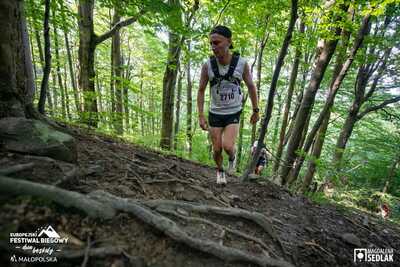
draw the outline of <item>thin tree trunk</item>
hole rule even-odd
[[[268,20],[265,26],[265,32],[260,42],[260,46],[258,55],[256,56],[257,66],[257,80],[256,84],[257,92],[257,97],[258,101],[260,101],[261,87],[261,82],[262,66],[263,52],[266,46],[267,42],[269,38],[269,31],[267,34],[267,30]],[[251,144],[253,144],[256,138],[256,135],[257,123],[256,123],[252,125]]]
[[[95,48],[96,47],[93,26],[93,16],[94,0],[79,0],[78,12],[79,16],[78,25],[79,23],[79,64],[80,62],[79,87],[83,93],[84,105],[84,112],[82,118],[83,122],[90,126],[97,127],[98,122],[97,95],[96,95],[94,82],[95,78],[94,64]]]
[[[62,80],[60,65],[59,47],[58,44],[58,35],[56,25],[53,25],[54,35],[55,52],[56,60],[56,69],[58,81],[60,96],[61,94],[61,103],[62,113],[62,117],[65,121],[66,117],[66,105],[65,92]]]
[[[76,79],[73,67],[71,52],[71,50],[69,42],[68,33],[64,26],[64,39],[67,52],[67,56],[69,71],[70,75],[71,85],[73,89],[74,96],[74,100],[76,111],[79,117],[82,111],[81,108],[80,99],[78,89],[76,83]]]
[[[70,100],[68,91],[67,78],[67,68],[65,60],[64,63],[64,84],[65,94],[66,108],[67,116],[70,121],[72,120],[70,106]]]
[[[287,53],[297,17],[298,1],[296,0],[291,0],[291,15],[289,25],[278,57],[272,79],[269,93],[268,100],[265,111],[265,116],[263,120],[258,143],[256,150],[250,163],[248,167],[244,173],[242,177],[242,181],[247,179],[249,174],[253,172],[256,166],[256,164],[260,155],[262,144],[264,140],[269,122],[271,117],[273,105],[274,98],[277,84],[281,69],[284,63],[284,59]]]
[[[283,149],[283,145],[287,126],[292,99],[293,94],[297,78],[299,63],[300,63],[301,51],[300,47],[296,47],[293,66],[290,74],[288,90],[284,109],[282,123],[279,136],[279,142],[276,150],[273,168],[274,175],[276,175],[280,162]],[[300,31],[299,29],[300,34],[303,34],[305,29],[305,23],[302,21],[300,24]]]
[[[393,178],[395,177],[396,171],[399,167],[400,163],[400,148],[399,146],[397,153],[394,158],[392,163],[388,171],[388,175],[386,179],[384,187],[382,191],[383,193],[387,193],[391,191],[392,190],[390,190],[393,183]]]
[[[51,62],[50,39],[50,30],[49,26],[50,8],[50,0],[45,0],[45,11],[43,27],[45,44],[45,65],[43,71],[43,77],[42,81],[41,86],[40,96],[38,104],[38,110],[41,114],[45,114],[46,93],[48,89],[48,82],[51,69]]]
[[[245,116],[246,114],[244,109],[240,117],[239,132],[238,148],[237,159],[237,163],[236,168],[237,172],[240,172],[240,166],[242,161],[243,155],[243,133]],[[248,96],[246,93],[243,99],[243,105],[241,106],[245,106]]]
[[[360,67],[357,75],[355,87],[355,96],[351,106],[349,110],[348,115],[342,128],[339,136],[337,140],[332,164],[335,167],[336,171],[340,171],[341,167],[342,159],[345,148],[354,128],[355,123],[362,118],[359,113],[363,104],[372,96],[376,89],[377,84],[386,69],[386,64],[389,57],[391,53],[392,48],[388,48],[385,52],[383,58],[380,63],[376,76],[375,76],[369,91],[365,93],[368,82],[374,71],[370,71],[377,68],[373,66],[378,66],[379,62],[375,63],[365,64]]]
[[[51,72],[52,80],[52,91],[54,106],[54,113],[57,114],[58,108],[58,98],[57,81],[57,77],[55,73],[54,68]]]
[[[326,131],[328,127],[330,115],[330,111],[329,111],[321,126],[315,139],[315,143],[314,143],[312,151],[311,156],[312,157],[308,164],[307,170],[305,174],[303,183],[300,191],[303,194],[308,191],[309,186],[311,185],[316,168],[317,164],[317,161],[320,157],[322,150],[323,145],[325,138]]]
[[[311,130],[307,137],[303,150],[303,154],[299,157],[298,164],[290,179],[292,181],[296,180],[297,178],[305,158],[304,154],[308,152],[311,146],[317,132],[324,120],[330,113],[329,111],[333,105],[335,97],[353,61],[358,50],[361,46],[365,36],[368,35],[370,28],[370,16],[368,13],[364,18],[358,34],[355,40],[352,48],[345,62],[344,61],[345,56],[350,36],[350,32],[344,30],[342,33],[342,44],[341,48],[337,57],[337,61],[330,86],[328,96],[325,104]]]
[[[184,74],[184,73],[180,71],[179,77],[178,80],[177,88],[176,107],[175,116],[174,135],[174,150],[177,150],[178,148],[178,141],[179,127],[181,107],[181,103],[182,87],[182,81]]]
[[[120,33],[118,29],[112,36],[112,53],[113,77],[112,81],[114,82],[115,98],[115,108],[114,127],[117,134],[122,135],[123,133],[123,105],[121,79],[122,81],[121,60],[121,48]],[[117,24],[120,20],[120,16],[117,8],[114,8],[113,26]]]
[[[282,94],[278,94],[277,92],[278,111],[278,113],[276,116],[274,128],[274,132],[273,132],[271,144],[272,146],[276,145],[278,133],[279,124],[281,115],[282,115]]]
[[[317,56],[315,60],[314,70],[308,87],[303,96],[302,102],[294,122],[293,131],[289,140],[288,147],[285,156],[284,163],[279,170],[279,182],[284,186],[288,181],[288,176],[296,156],[296,152],[299,147],[302,136],[302,134],[305,130],[304,124],[307,118],[311,113],[313,104],[315,100],[315,96],[319,88],[327,67],[337,46],[338,39],[332,39],[330,40],[326,40],[319,44]],[[341,30],[340,28],[335,28],[336,35],[339,35]],[[343,5],[342,4],[341,9],[347,9],[347,6]]]
[[[191,65],[191,61],[189,56],[186,70],[187,84],[187,109],[186,130],[186,134],[187,138],[188,150],[189,158],[193,157],[192,156],[192,135],[193,137],[192,128],[192,105],[193,103],[192,94]],[[189,39],[188,46],[188,52],[190,56],[191,46],[191,43]]]
[[[180,36],[173,32],[169,32],[169,45],[168,58],[163,80],[163,86],[162,109],[162,123],[161,134],[160,147],[164,149],[170,150],[172,146],[173,130],[173,125],[174,97],[175,93],[174,90],[176,82],[177,72],[179,65],[179,61],[181,49],[181,40]],[[171,0],[168,2],[172,5],[180,5],[178,0]]]
[[[140,76],[140,83],[139,87],[140,93],[139,103],[140,113],[140,117],[141,133],[144,138],[145,135],[145,128],[144,130],[145,124],[144,107],[143,102],[145,98],[143,87],[143,80],[144,78],[143,69],[141,69]],[[139,117],[138,115],[137,117]]]

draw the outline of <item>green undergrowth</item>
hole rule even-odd
[[[317,203],[324,204],[332,204],[336,206],[341,210],[352,209],[356,209],[380,217],[378,213],[380,205],[384,203],[388,205],[390,209],[389,216],[388,220],[400,225],[400,198],[394,196],[370,189],[349,189],[347,190],[336,190],[331,197],[326,196],[323,192],[318,192],[307,195],[310,199]]]

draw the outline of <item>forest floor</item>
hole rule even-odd
[[[62,188],[86,194],[100,189],[119,197],[142,200],[168,199],[228,208],[238,208],[260,213],[267,217],[274,234],[268,233],[253,221],[236,216],[229,216],[213,213],[190,212],[184,208],[178,208],[164,215],[174,221],[193,238],[213,241],[224,246],[236,248],[251,254],[284,259],[295,266],[400,266],[400,226],[373,215],[328,204],[317,204],[302,196],[293,194],[268,181],[240,183],[237,176],[228,176],[228,184],[224,187],[215,185],[215,169],[204,165],[170,155],[166,155],[109,137],[73,128],[78,145],[78,177],[59,184]],[[28,197],[8,198],[0,197],[0,236],[4,243],[0,248],[0,266],[30,266],[34,264],[10,264],[11,253],[4,244],[8,239],[9,232],[30,232],[41,226],[51,225],[60,235],[69,237],[69,246],[77,251],[86,251],[79,257],[58,260],[57,266],[205,266],[257,266],[247,262],[228,262],[174,240],[159,230],[130,214],[122,212],[109,220],[100,220],[88,217],[81,212],[63,208],[47,201]],[[31,162],[40,167],[14,173],[12,177],[26,179],[40,183],[53,184],[59,179],[60,170],[66,167],[54,161],[0,150],[1,165],[7,166]],[[353,248],[394,248],[394,263],[354,263]],[[110,246],[123,249],[118,253],[92,255],[88,251]]]

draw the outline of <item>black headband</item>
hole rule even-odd
[[[228,27],[220,25],[217,25],[219,26],[215,26],[211,31],[210,34],[218,34],[223,36],[227,38],[231,38],[232,37],[232,33],[230,29]],[[232,49],[233,49],[232,43],[229,48]]]

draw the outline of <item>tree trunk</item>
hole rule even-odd
[[[33,110],[32,104],[34,92],[33,70],[29,45],[29,40],[24,13],[23,1],[5,0],[0,2],[0,31],[2,34],[0,50],[0,118],[9,117],[30,117]]]
[[[141,132],[142,136],[145,136],[145,128],[144,130],[145,124],[144,107],[143,102],[145,98],[143,87],[143,80],[144,78],[143,69],[141,69],[140,76],[140,83],[139,88],[140,92],[139,105],[140,113],[140,120]],[[139,116],[135,116],[138,117],[139,117]]]
[[[174,135],[174,150],[177,150],[178,148],[178,141],[179,127],[181,107],[181,103],[182,87],[182,81],[184,74],[185,73],[181,72],[180,73],[178,80],[177,88],[176,107],[175,116]]]
[[[288,90],[286,98],[285,106],[283,114],[282,123],[279,136],[279,142],[276,150],[274,163],[273,167],[273,171],[274,175],[276,175],[280,162],[283,149],[283,145],[287,126],[288,122],[289,113],[291,105],[292,99],[293,94],[297,78],[299,63],[300,63],[301,51],[300,47],[296,47],[295,55],[294,57],[294,61],[291,72],[289,82]],[[303,21],[300,24],[300,34],[303,34],[305,29],[305,25]]]
[[[316,168],[317,164],[317,160],[318,160],[321,154],[323,145],[325,138],[326,131],[328,127],[330,115],[330,111],[329,111],[321,126],[315,139],[315,141],[311,155],[311,160],[309,161],[306,173],[304,177],[303,183],[301,189],[301,193],[304,193],[303,194],[308,191],[308,189],[311,184]]]
[[[67,117],[71,122],[72,119],[71,114],[70,103],[71,105],[68,91],[67,79],[68,81],[67,74],[67,69],[66,62],[64,59],[64,67],[63,65],[64,71],[64,83],[66,107]]]
[[[277,60],[276,65],[271,82],[267,105],[265,111],[265,116],[263,120],[258,143],[256,150],[248,167],[244,173],[242,177],[242,181],[247,179],[249,174],[253,172],[256,166],[256,164],[260,155],[262,144],[264,140],[269,122],[271,117],[273,105],[274,98],[277,84],[281,69],[284,63],[284,59],[287,53],[297,17],[298,1],[296,0],[291,0],[291,15],[289,25]]]
[[[246,114],[244,108],[240,117],[239,132],[238,148],[237,159],[236,171],[239,172],[240,172],[240,166],[242,161],[243,155],[243,136],[244,122]],[[248,94],[245,94],[243,100],[243,105],[241,106],[245,106],[248,96]]]
[[[367,113],[363,113],[363,115],[359,114],[362,106],[374,93],[376,89],[377,84],[379,80],[382,76],[386,68],[386,64],[389,57],[391,53],[391,48],[387,48],[385,52],[383,59],[375,63],[363,64],[359,69],[357,75],[355,87],[355,96],[352,104],[349,110],[348,115],[342,128],[336,144],[332,165],[335,167],[336,171],[340,171],[341,167],[342,160],[343,154],[354,127],[355,123],[363,117]],[[379,67],[376,75],[368,92],[366,93],[366,88],[368,84],[370,78],[374,72],[370,70],[376,70],[375,66],[379,65]],[[374,53],[374,49],[372,49],[372,53]]]
[[[94,0],[79,0],[78,12],[79,16],[78,22],[79,26],[79,62],[80,66],[79,83],[79,87],[83,94],[84,106],[82,117],[83,122],[90,126],[97,127],[98,123],[98,118],[97,99],[94,82],[95,81],[94,60],[96,44],[95,43],[95,37],[93,29],[93,16]]]
[[[64,39],[67,52],[67,56],[69,71],[70,75],[71,85],[73,89],[74,97],[74,101],[77,114],[78,114],[79,117],[81,112],[82,112],[81,107],[78,89],[76,83],[76,79],[73,67],[72,60],[71,50],[69,42],[68,33],[65,27],[64,26],[63,32],[64,30]]]
[[[297,150],[299,147],[302,135],[305,129],[304,124],[307,118],[311,113],[313,104],[315,100],[315,96],[318,90],[326,69],[330,61],[338,43],[338,39],[330,39],[319,43],[317,48],[319,51],[315,59],[314,68],[309,85],[304,93],[302,101],[293,126],[293,131],[289,140],[284,162],[279,171],[279,178],[282,185],[285,185],[288,181],[288,175],[295,159]],[[340,28],[336,28],[335,31],[338,36],[340,33]],[[348,8],[343,5],[342,5],[343,10]]]
[[[40,35],[39,31],[35,28],[34,29],[35,35],[39,53],[40,65],[43,71],[44,69],[44,64],[45,66],[44,59],[43,50],[42,48]],[[50,115],[53,115],[54,106],[53,104],[53,100],[51,95],[50,90],[46,90],[46,96],[48,101],[49,109],[50,109],[49,112]]]
[[[114,82],[115,98],[115,109],[114,124],[114,128],[117,134],[122,135],[123,133],[123,105],[122,92],[122,88],[121,83],[122,85],[121,54],[121,50],[120,31],[118,30],[112,35],[112,63],[113,77],[112,81]],[[116,7],[114,10],[113,22],[113,26],[117,24],[120,20],[120,16]]]
[[[297,179],[299,173],[305,158],[305,153],[308,153],[318,130],[325,119],[329,120],[331,106],[333,106],[335,97],[353,61],[358,50],[361,46],[365,36],[370,32],[370,16],[368,13],[364,18],[359,31],[356,37],[352,48],[345,62],[344,61],[348,44],[350,37],[350,32],[343,30],[342,35],[342,44],[339,52],[337,56],[337,61],[334,70],[332,80],[330,84],[328,96],[324,106],[319,115],[306,139],[303,150],[303,154],[299,157],[297,166],[295,171],[292,172],[291,182]],[[351,10],[350,15],[353,16],[353,10]],[[316,151],[320,150],[323,148],[316,148]],[[318,143],[322,146],[323,141]],[[326,133],[322,133],[323,136]]]
[[[172,145],[173,131],[173,122],[174,100],[174,90],[176,82],[177,71],[179,67],[179,61],[181,49],[181,40],[180,36],[173,32],[169,32],[169,44],[168,59],[164,75],[163,82],[162,114],[162,123],[161,134],[160,147],[164,149],[170,150]],[[180,1],[176,0],[171,0],[168,2],[172,5],[178,5]]]
[[[38,110],[41,114],[45,114],[46,93],[48,89],[48,83],[51,67],[51,62],[50,39],[50,30],[49,26],[50,8],[50,0],[45,0],[45,11],[43,27],[45,44],[45,65],[43,71],[43,77],[42,81],[41,86],[40,96],[38,104]]]
[[[387,193],[391,191],[391,189],[390,191],[393,181],[394,176],[395,178],[396,171],[399,167],[400,163],[400,146],[397,152],[397,155],[395,155],[394,159],[390,167],[389,166],[388,174],[384,187],[382,191],[383,193]]]
[[[191,66],[190,68],[191,63],[190,56],[189,56],[187,66],[186,74],[187,80],[187,111],[186,128],[186,132],[188,148],[188,154],[190,159],[192,156],[192,135],[193,137],[192,128],[192,106],[193,102],[192,97],[192,89]],[[190,52],[191,44],[189,40],[188,47],[188,51],[189,55],[190,55]]]
[[[266,46],[267,42],[269,38],[269,33],[267,33],[267,25],[265,25],[265,32],[263,37],[261,40],[260,45],[259,52],[256,59],[257,59],[257,80],[256,84],[257,92],[257,98],[259,102],[260,100],[261,82],[262,66],[263,52]],[[256,123],[252,125],[251,144],[253,144],[255,140],[256,136],[257,123]]]
[[[58,35],[56,25],[53,25],[54,35],[55,52],[56,60],[56,69],[58,82],[60,95],[61,95],[61,99],[62,117],[64,121],[66,118],[66,105],[65,92],[62,80],[60,64],[59,48],[58,43]],[[53,15],[55,14],[53,11]]]

